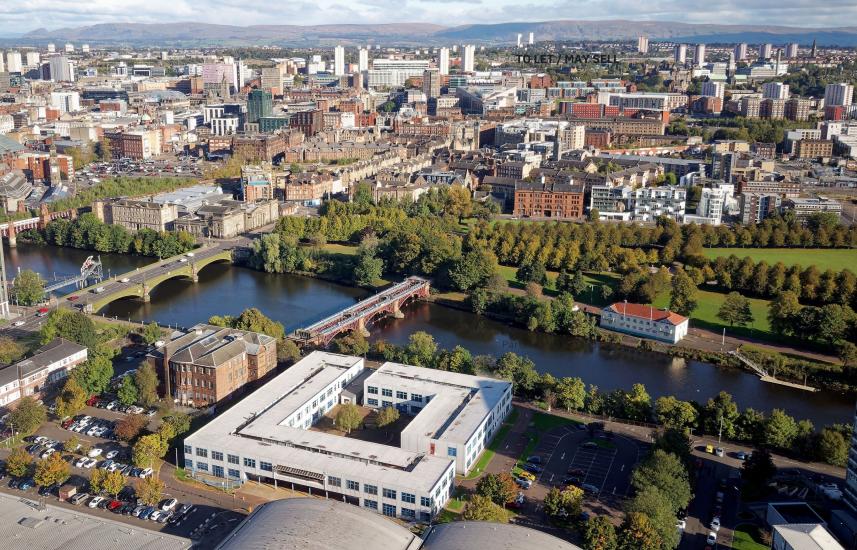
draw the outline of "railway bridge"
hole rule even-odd
[[[337,335],[351,331],[358,331],[364,334],[368,334],[367,326],[379,319],[389,315],[400,317],[402,307],[408,303],[429,296],[430,282],[423,278],[412,276],[377,294],[363,300],[345,309],[323,319],[305,328],[299,329],[289,335],[290,339],[304,346],[313,346],[326,347]]]

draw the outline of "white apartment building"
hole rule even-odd
[[[698,44],[695,46],[694,63],[695,66],[700,67],[705,64],[706,44]]]
[[[368,49],[364,48],[360,48],[358,54],[358,69],[361,73],[369,69],[369,54]]]
[[[634,190],[631,196],[633,211],[633,219],[640,221],[652,221],[661,216],[666,216],[679,221],[684,217],[686,202],[686,189],[673,186],[663,186],[661,187],[641,187]]]
[[[340,45],[337,45],[334,50],[334,72],[333,70],[335,76],[341,76],[345,74],[345,62],[344,47]]]
[[[602,328],[639,336],[668,342],[674,344],[681,340],[687,334],[688,326],[688,318],[665,309],[659,309],[649,305],[624,302],[618,302],[603,308],[600,323]]]
[[[759,58],[762,60],[766,60],[772,58],[772,44],[761,44],[759,48]]]
[[[787,47],[785,53],[786,58],[793,59],[798,58],[799,54],[799,43],[790,43]]]
[[[734,51],[734,56],[736,61],[742,61],[746,59],[748,55],[747,53],[748,49],[748,45],[745,43],[741,43],[736,45]]]
[[[6,53],[6,72],[22,72],[22,60],[21,53],[15,50],[11,50]]]
[[[825,89],[824,104],[826,106],[847,106],[852,104],[854,89],[853,84],[843,83],[839,83],[835,84],[828,84]]]
[[[684,218],[684,223],[693,223],[717,226],[721,224],[726,203],[728,199],[734,191],[734,186],[730,185],[728,186],[720,186],[715,188],[705,187],[701,191],[700,198],[695,215],[686,214]]]
[[[430,69],[430,64],[428,60],[373,59],[372,63],[372,69],[364,72],[364,80],[368,88],[396,87],[403,86],[407,79],[412,77],[421,76],[425,70]]]
[[[365,378],[363,358],[315,351],[272,380],[184,440],[184,466],[192,472],[225,479],[262,481],[274,484],[296,486],[309,493],[345,501],[388,516],[411,520],[429,521],[443,508],[453,491],[456,468],[478,454],[511,409],[511,386],[509,382],[387,363]],[[377,393],[364,393],[364,400],[377,399],[379,408],[387,403],[414,417],[402,433],[402,448],[345,437],[312,429],[313,424],[337,404],[347,384],[362,384],[366,392],[373,386]]]
[[[55,387],[67,377],[69,372],[88,358],[88,349],[66,340],[58,338],[36,350],[32,356],[0,369],[0,406],[6,406],[25,396],[34,396],[39,397],[45,389]]]
[[[768,82],[763,85],[762,94],[763,99],[789,99],[789,85],[781,82]]]
[[[686,62],[687,48],[686,44],[680,44],[675,46],[674,53],[674,62],[677,64],[683,64]]]
[[[449,48],[445,47],[441,47],[439,51],[438,67],[441,75],[449,75]]]
[[[474,72],[475,64],[475,45],[463,45],[462,66],[462,72]]]
[[[67,92],[52,92],[50,97],[51,101],[51,107],[58,110],[62,113],[68,113],[80,111],[80,96],[78,92],[74,91],[69,91]]]
[[[237,133],[240,125],[240,118],[236,116],[231,117],[219,117],[211,119],[211,130],[213,135],[220,136],[232,135]]]
[[[704,96],[717,97],[723,100],[725,92],[725,82],[708,81],[701,84],[701,95]]]
[[[642,53],[644,54],[648,53],[649,45],[649,41],[648,37],[642,36],[638,36],[637,49],[638,53]]]

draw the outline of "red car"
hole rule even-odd
[[[38,309],[36,315],[39,317],[43,317],[47,315],[50,310],[46,307],[43,307]]]
[[[74,419],[73,418],[69,418],[65,420],[64,420],[61,425],[63,429],[68,429],[68,428],[74,421]]]
[[[108,506],[107,505],[108,510],[113,511],[122,506],[123,506],[123,502],[122,502],[118,500],[112,500]]]
[[[98,400],[98,396],[94,395],[93,394],[85,403],[89,406],[94,406],[97,404]]]
[[[72,295],[67,298],[68,300],[73,302],[79,299],[79,296],[77,295]]]

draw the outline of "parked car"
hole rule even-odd
[[[527,463],[522,467],[526,470],[535,474],[541,473],[544,469],[535,464],[531,463]]]
[[[103,451],[101,448],[96,447],[91,449],[90,450],[87,454],[88,458],[93,458],[97,457],[101,455]]]
[[[86,463],[89,460],[85,457],[80,457],[74,464],[74,466],[80,468],[84,468]]]
[[[83,503],[90,495],[87,493],[78,493],[70,498],[69,502],[74,505],[79,505]]]
[[[519,476],[521,479],[525,479],[531,481],[535,481],[535,476],[531,473],[527,471],[524,471],[520,472]]]
[[[676,527],[680,532],[684,531],[686,527],[686,520],[680,519],[681,520],[677,520]]]
[[[138,475],[138,477],[143,478],[150,477],[153,473],[153,469],[151,468],[144,468]]]
[[[593,495],[597,495],[599,493],[599,489],[595,486],[591,484],[585,483],[581,485],[581,489],[586,493]]]
[[[534,464],[541,464],[542,460],[541,456],[529,456],[531,457],[527,457],[526,462]]]
[[[169,498],[162,501],[160,507],[162,511],[170,511],[174,509],[178,503],[177,499],[173,498]]]
[[[107,508],[108,510],[113,511],[115,512],[121,508],[124,504],[122,501],[118,500],[111,500]]]
[[[708,535],[706,541],[707,544],[712,545],[716,544],[717,537],[717,533],[713,531],[710,531]]]
[[[735,457],[739,460],[740,460],[744,461],[749,459],[751,455],[752,454],[744,451],[738,451],[735,455]]]
[[[587,441],[581,445],[582,448],[589,449],[594,449],[598,447],[598,446],[595,442],[591,441]]]
[[[515,482],[523,489],[527,489],[531,488],[532,484],[532,481],[528,479],[519,478],[515,478]]]
[[[567,472],[570,476],[584,477],[585,473],[582,469],[578,468],[569,468]]]
[[[33,487],[35,482],[31,479],[27,479],[22,482],[21,483],[18,487],[21,491],[26,491]]]
[[[161,511],[157,509],[154,509],[146,518],[147,520],[152,521],[157,521],[159,518],[164,512]]]
[[[715,532],[719,531],[721,525],[719,517],[714,517],[711,522],[710,526],[712,531],[716,531]]]
[[[83,468],[90,469],[94,467],[97,463],[97,460],[94,458],[88,458],[85,463],[84,462]]]
[[[116,457],[119,453],[119,451],[117,450],[111,450],[105,454],[105,458],[110,459],[112,459]]]
[[[88,503],[88,507],[91,508],[96,508],[101,502],[105,500],[105,498],[100,496],[94,496]]]

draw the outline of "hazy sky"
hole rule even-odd
[[[713,2],[689,2],[685,0],[580,0],[575,2],[559,0],[298,0],[265,1],[243,0],[0,0],[0,35],[22,33],[42,27],[50,29],[110,22],[155,23],[185,21],[241,25],[266,24],[322,24],[403,22],[427,22],[451,26],[462,24],[565,19],[635,19],[680,21],[695,23],[721,23],[808,26],[857,26],[857,0],[724,0]]]

